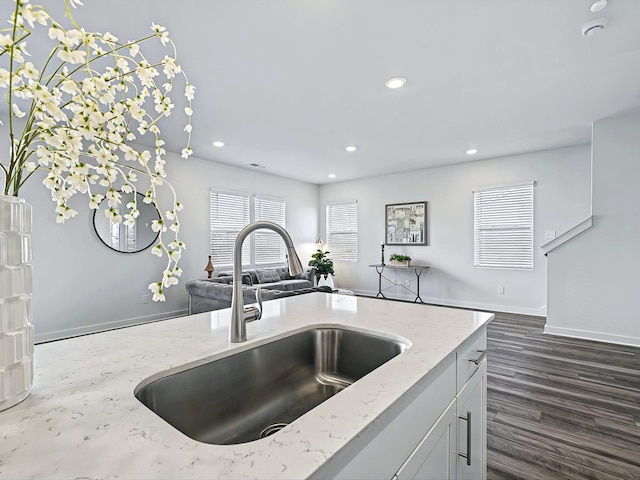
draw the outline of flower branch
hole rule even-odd
[[[0,159],[4,180],[3,193],[16,195],[37,169],[48,171],[43,183],[50,191],[59,223],[78,214],[67,202],[78,193],[87,195],[90,209],[96,209],[104,199],[109,203],[105,213],[111,222],[133,224],[139,214],[136,201],[128,202],[121,215],[121,190],[126,193],[136,192],[137,173],[150,179],[143,202],[155,204],[161,218],[152,226],[158,233],[158,243],[151,249],[154,255],[167,256],[167,264],[161,280],[150,285],[155,300],[164,300],[164,289],[176,284],[181,273],[178,263],[185,246],[179,238],[178,211],[182,208],[171,185],[166,179],[164,143],[159,126],[161,119],[170,116],[175,106],[171,98],[175,79],[180,76],[185,82],[186,147],[181,152],[183,158],[190,157],[192,102],[195,90],[176,60],[176,49],[164,27],[152,23],[152,34],[135,41],[121,42],[111,33],[88,32],[78,26],[70,10],[81,4],[78,0],[64,0],[66,13],[73,28],[66,29],[41,6],[33,6],[26,0],[14,0],[15,8],[10,20],[11,28],[0,30],[0,59],[9,57],[8,69],[0,67],[0,89],[6,89],[5,99],[8,106],[10,153],[8,165]],[[36,24],[48,28],[48,37],[54,43],[41,71],[27,60],[26,40]],[[140,45],[155,39],[171,52],[158,62],[150,62],[141,50]],[[147,149],[137,150],[130,143],[148,134],[153,137],[154,153]],[[159,206],[158,187],[169,188],[172,198],[171,207],[163,210]],[[24,123],[21,136],[13,135],[16,119]],[[169,230],[175,234],[166,246],[164,233]]]

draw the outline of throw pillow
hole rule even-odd
[[[280,281],[280,277],[275,269],[265,269],[263,270],[257,270],[256,273],[258,281],[260,284],[276,282]]]

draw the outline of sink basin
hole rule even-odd
[[[286,425],[404,351],[410,344],[405,341],[343,328],[320,327],[304,330],[270,342],[193,367],[183,366],[154,380],[155,376],[142,382],[134,391],[136,398],[171,425],[193,439],[210,444],[228,445],[254,441],[276,433]]]

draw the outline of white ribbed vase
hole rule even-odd
[[[0,411],[10,408],[25,399],[29,395],[33,380],[33,361],[34,339],[31,304],[32,288],[31,243],[32,213],[31,206],[22,198],[0,195]]]

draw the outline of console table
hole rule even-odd
[[[429,266],[423,265],[412,265],[404,266],[380,263],[369,265],[369,267],[374,267],[379,277],[378,284],[379,289],[376,297],[388,298],[382,292],[395,286],[399,286],[410,292],[416,296],[414,302],[424,303],[420,296],[420,277],[423,271],[424,270],[429,268]],[[414,270],[416,278],[416,290],[414,291],[409,288],[405,283],[398,284],[395,280],[384,275],[383,273],[385,269],[400,270]],[[382,289],[382,280],[384,279],[392,284]]]

